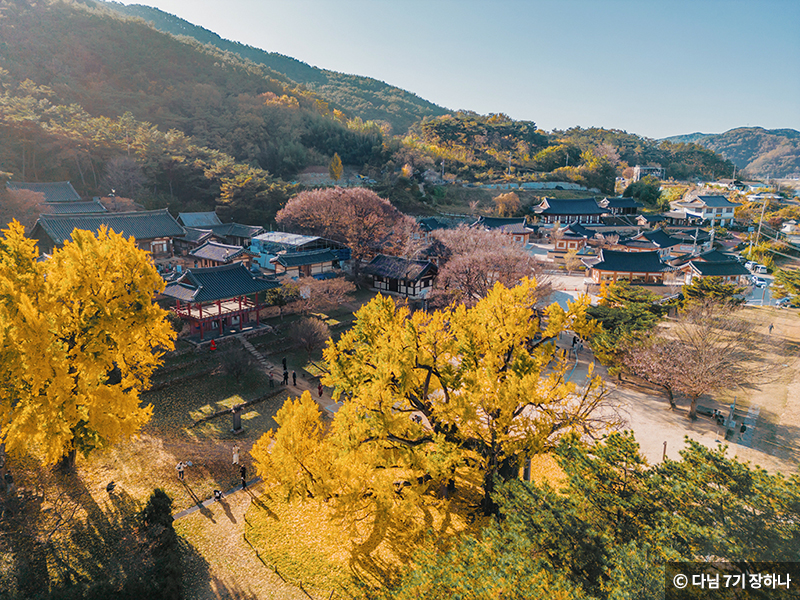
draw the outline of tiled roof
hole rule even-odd
[[[573,222],[568,225],[567,229],[572,233],[579,236],[585,237],[589,239],[593,238],[596,232],[588,229],[577,222]]]
[[[499,230],[504,233],[513,234],[524,234],[533,232],[534,230],[527,226],[525,217],[517,218],[481,217],[472,226],[480,226],[492,230]]]
[[[733,256],[724,253],[717,250],[709,250],[698,255],[696,259],[706,262],[713,263],[738,262]]]
[[[103,224],[115,232],[123,234],[127,237],[132,235],[136,240],[175,237],[184,235],[184,230],[165,208],[160,210],[119,213],[62,215],[41,215],[34,228],[33,237],[37,228],[41,228],[56,244],[62,244],[71,238],[71,234],[74,229],[79,229],[97,232]]]
[[[216,225],[221,225],[222,223],[215,212],[195,212],[191,213],[179,213],[178,218],[179,222],[186,227],[205,228]]]
[[[673,237],[668,234],[661,229],[655,229],[657,230],[647,231],[642,234],[643,237],[652,242],[661,248],[668,248],[680,244],[680,240]]]
[[[569,200],[549,198],[545,198],[539,208],[537,209],[540,214],[549,215],[601,215],[607,211],[599,206],[594,198],[575,199]]]
[[[721,207],[735,207],[740,205],[729,201],[725,196],[717,195],[712,196],[698,196],[695,202],[698,202],[705,206],[714,208]]]
[[[18,182],[8,181],[6,187],[10,190],[27,190],[44,194],[44,199],[46,203],[63,202],[79,202],[81,198],[69,181],[36,183],[32,182]]]
[[[665,220],[665,218],[663,215],[645,214],[640,214],[635,218],[642,219],[649,223],[661,222]]]
[[[270,261],[279,263],[285,267],[292,267],[316,264],[327,262],[331,262],[339,260],[338,256],[332,251],[328,249],[318,250],[303,252],[294,252],[281,254]]]
[[[245,250],[240,246],[227,245],[212,241],[208,241],[188,253],[195,258],[210,260],[223,263],[231,260],[243,254]]]
[[[643,208],[644,205],[632,198],[624,197],[613,197],[611,198],[606,198],[599,204],[604,205],[608,208]]]
[[[675,270],[662,262],[661,261],[657,252],[626,252],[603,249],[600,253],[600,261],[591,268],[603,271],[641,273],[654,273]]]
[[[750,275],[749,271],[741,264],[737,261],[719,262],[706,262],[695,260],[688,262],[692,269],[702,276],[727,276]]]
[[[104,213],[108,210],[99,202],[93,199],[92,201],[58,202],[46,203],[42,205],[42,213],[47,214],[65,214],[88,213]]]
[[[412,260],[379,254],[367,265],[362,269],[365,273],[393,279],[416,281],[429,274],[434,274],[438,271],[435,265],[429,261]]]
[[[201,243],[205,241],[214,234],[212,231],[207,229],[202,229],[189,227],[185,227],[185,235],[179,238],[187,242],[196,243]]]
[[[280,287],[280,283],[276,281],[259,277],[250,272],[242,263],[235,263],[216,267],[197,269],[189,269],[176,281],[168,284],[163,292],[165,296],[188,302],[209,302],[237,297]]]
[[[226,237],[230,236],[244,238],[251,238],[264,231],[262,227],[246,225],[235,223],[227,223],[223,224],[210,226],[208,228],[212,230],[216,236]]]

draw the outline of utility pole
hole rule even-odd
[[[763,201],[761,213],[759,221],[759,226],[757,232],[756,241],[757,245],[760,236],[765,209],[768,199],[764,197]],[[753,243],[752,237],[748,252],[748,256],[750,259],[750,252],[752,251]]]

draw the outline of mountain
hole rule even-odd
[[[415,122],[427,116],[440,116],[450,112],[407,91],[372,78],[345,74],[313,67],[296,59],[224,39],[215,33],[158,9],[141,5],[124,5],[114,2],[97,2],[126,16],[142,18],[160,31],[178,36],[188,36],[204,44],[209,44],[224,51],[236,54],[306,87],[328,102],[332,108],[340,109],[352,117],[358,116],[363,120],[381,121],[391,124],[393,134],[403,134]]]
[[[691,141],[716,152],[730,160],[740,169],[755,177],[786,178],[784,177],[800,176],[800,131],[792,129],[779,129],[769,130],[759,127],[735,128],[720,134],[708,134],[696,133],[669,137],[664,140],[675,143]]]

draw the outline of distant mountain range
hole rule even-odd
[[[779,129],[769,130],[759,127],[734,128],[724,133],[714,134],[694,133],[669,137],[664,140],[676,143],[695,143],[717,152],[734,163],[741,170],[754,177],[765,178],[780,178],[800,176],[800,131],[792,129]]]
[[[383,121],[391,125],[393,134],[403,134],[414,123],[426,116],[440,116],[452,112],[419,97],[412,93],[372,78],[341,73],[317,68],[293,58],[224,39],[215,33],[158,9],[142,5],[124,5],[114,2],[96,2],[128,17],[138,17],[152,24],[157,30],[177,36],[188,36],[198,41],[238,55],[257,64],[262,65],[309,89],[331,104],[331,108],[338,108],[352,116],[357,116],[365,120]]]

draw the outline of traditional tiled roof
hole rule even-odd
[[[207,241],[200,246],[188,252],[192,257],[202,259],[225,263],[245,253],[245,249],[240,246],[227,245],[212,241]]]
[[[655,229],[657,230],[647,231],[642,234],[642,237],[652,242],[660,248],[667,248],[679,245],[681,241],[671,236],[661,229]]]
[[[549,198],[545,198],[537,209],[538,214],[555,216],[560,215],[601,215],[607,211],[599,206],[594,198],[574,199],[569,200]]]
[[[658,252],[627,252],[604,249],[600,251],[600,261],[591,267],[599,271],[618,272],[641,273],[655,273],[674,270],[673,268],[661,262]]]
[[[137,240],[161,238],[169,238],[184,235],[184,230],[165,208],[160,210],[121,213],[49,215],[45,214],[40,216],[32,233],[32,237],[37,237],[37,229],[42,229],[53,242],[59,245],[70,239],[73,230],[78,229],[96,232],[104,225],[114,232],[123,234],[127,237],[132,236]]]
[[[612,209],[634,208],[638,209],[644,207],[644,205],[632,198],[626,197],[614,197],[610,198],[606,198],[600,201],[599,205],[605,208]]]
[[[365,273],[387,278],[403,280],[417,281],[427,275],[436,274],[438,270],[434,264],[429,261],[413,260],[397,257],[379,254],[367,265],[362,269]]]
[[[197,269],[189,269],[177,280],[167,285],[163,293],[165,296],[188,302],[209,302],[228,299],[280,287],[280,283],[274,280],[262,278],[253,274],[240,262],[216,267]]]
[[[642,220],[648,223],[655,223],[664,221],[665,217],[663,215],[645,214],[640,214],[636,216],[636,220]]]
[[[749,271],[741,264],[737,261],[717,262],[706,262],[693,260],[688,263],[693,270],[701,276],[729,276],[750,275]]]
[[[187,242],[200,244],[208,240],[213,234],[212,230],[187,227],[185,227],[185,235],[179,238]]]
[[[108,210],[99,201],[94,200],[90,201],[62,202],[45,203],[41,206],[43,214],[63,214],[96,213],[104,213]]]
[[[215,212],[195,212],[191,213],[179,213],[178,218],[179,222],[186,227],[203,228],[207,229],[211,226],[223,224]]]
[[[230,237],[251,238],[263,232],[263,227],[257,226],[246,225],[235,223],[227,223],[223,224],[210,226],[206,227],[211,229],[215,235],[222,237]]]
[[[418,223],[421,229],[424,231],[430,232],[439,229],[446,229],[452,227],[449,223],[435,217],[429,217],[418,220]]]
[[[44,201],[48,203],[63,202],[80,202],[81,198],[69,181],[36,183],[32,182],[18,182],[10,181],[6,183],[8,190],[27,190],[44,194]]]
[[[590,239],[594,237],[596,232],[592,230],[588,229],[577,222],[573,222],[567,226],[567,230],[572,233],[572,234]]]
[[[531,233],[535,230],[527,226],[525,217],[517,218],[481,217],[472,226],[483,227],[490,230],[498,230],[508,234],[526,234]]]
[[[697,256],[696,259],[706,262],[720,263],[731,262],[738,262],[735,257],[717,250],[709,250],[702,253]]]
[[[322,250],[318,250],[303,252],[295,252],[280,254],[269,262],[276,262],[286,267],[293,267],[331,262],[339,260],[338,256],[332,251],[327,248]]]
[[[642,249],[651,250],[657,250],[658,246],[649,240],[642,238],[635,238],[631,239],[620,240],[618,243],[623,246],[630,248]]]

